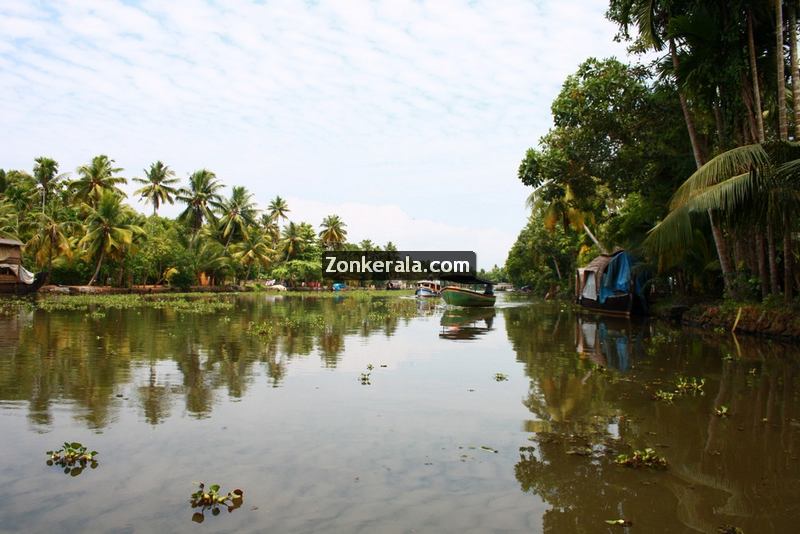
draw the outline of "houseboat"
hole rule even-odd
[[[602,254],[594,259],[585,267],[577,269],[576,273],[575,294],[576,302],[585,308],[607,314],[620,316],[643,315],[647,313],[646,284],[647,280],[646,273],[633,273],[634,258],[625,250],[618,250],[610,254]]]
[[[47,277],[45,273],[39,273],[35,275],[22,266],[22,243],[14,239],[0,238],[0,294],[7,294],[20,296],[36,292],[44,283]]]

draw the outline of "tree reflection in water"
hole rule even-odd
[[[206,417],[213,407],[215,395],[222,391],[232,398],[242,398],[253,378],[262,368],[271,386],[278,387],[286,376],[288,361],[317,354],[325,367],[336,367],[345,349],[347,336],[393,335],[400,323],[430,311],[418,310],[414,299],[352,298],[341,299],[315,298],[274,298],[244,295],[239,297],[235,311],[203,314],[177,313],[169,307],[104,310],[105,317],[94,317],[81,311],[31,311],[26,309],[0,315],[0,343],[6,356],[0,363],[0,400],[27,401],[29,417],[34,426],[47,426],[52,422],[51,403],[54,399],[74,401],[76,416],[90,428],[99,429],[107,425],[128,395],[135,396],[146,421],[155,425],[167,418],[176,397],[183,396],[186,412],[195,417]],[[266,337],[247,332],[250,323],[268,323],[273,334]]]
[[[514,471],[523,491],[537,494],[551,506],[542,519],[545,532],[595,532],[607,518],[635,518],[636,526],[647,532],[671,531],[674,526],[713,533],[720,524],[737,524],[747,532],[787,531],[800,489],[800,462],[798,458],[798,353],[793,347],[754,340],[686,333],[659,325],[659,336],[651,336],[655,325],[610,319],[577,317],[568,312],[548,316],[532,306],[504,310],[508,336],[531,382],[525,404],[534,417],[524,425],[530,433],[531,447],[523,447]],[[620,467],[613,462],[615,454],[652,445],[668,458],[671,468],[665,473],[641,472]],[[652,400],[655,390],[673,388],[678,376],[706,377],[705,394],[680,398],[671,404]],[[729,406],[731,418],[715,416],[714,407]]]

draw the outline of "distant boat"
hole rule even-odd
[[[455,306],[468,307],[487,307],[494,306],[496,299],[491,282],[483,280],[467,275],[453,275],[445,279],[448,281],[454,282],[464,285],[474,286],[481,285],[485,286],[484,291],[478,291],[455,285],[451,285],[444,287],[441,291],[441,295],[447,304]]]
[[[426,280],[421,280],[416,285],[415,296],[420,297],[439,297],[441,290],[441,286],[438,282]]]
[[[35,275],[22,266],[22,242],[12,239],[0,239],[0,294],[8,294],[20,296],[35,293],[45,282],[47,278],[46,273],[40,272]]]
[[[594,259],[585,267],[576,269],[576,302],[585,308],[598,311],[610,315],[627,316],[647,313],[647,302],[645,288],[647,280],[645,273],[633,273],[634,258],[625,250],[618,250],[610,254],[602,254]]]

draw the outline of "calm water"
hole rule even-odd
[[[738,525],[747,533],[796,531],[800,518],[800,355],[792,348],[775,343],[677,330],[667,325],[576,315],[564,307],[501,298],[495,310],[454,311],[404,298],[380,299],[284,298],[252,295],[236,297],[235,309],[202,314],[152,308],[107,310],[104,317],[79,311],[26,311],[0,316],[0,428],[4,454],[0,467],[0,531],[187,532],[715,532],[720,525]],[[196,480],[244,490],[244,506],[195,524],[188,501]],[[99,466],[73,477],[45,464],[44,452],[66,441],[80,441],[99,451]],[[626,468],[613,463],[616,454],[650,446],[669,460],[668,471]],[[679,376],[705,378],[703,392],[678,396],[671,403],[653,400],[655,390],[673,391]],[[619,517],[634,522],[630,528],[604,524]],[[720,405],[729,407],[729,418],[713,414]],[[367,385],[359,379],[373,365]]]

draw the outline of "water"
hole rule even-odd
[[[403,298],[279,298],[249,294],[237,297],[234,309],[192,314],[168,308],[130,308],[89,315],[83,311],[23,311],[0,315],[0,431],[3,437],[3,459],[0,463],[0,531],[185,532],[193,531],[280,532],[713,532],[722,525],[735,525],[747,532],[793,532],[800,519],[800,355],[790,346],[727,335],[684,331],[666,325],[577,315],[564,306],[500,298],[496,310],[459,311]],[[244,504],[233,512],[205,513],[203,524],[193,523],[189,500],[196,480],[244,490]],[[99,466],[72,477],[45,463],[44,451],[77,440],[100,452]],[[651,446],[669,461],[668,470],[632,469],[615,464],[616,455]],[[674,391],[680,377],[706,379],[701,391],[677,395],[671,402],[652,400],[656,390]],[[632,521],[630,528],[605,524],[614,518]],[[713,412],[724,404],[731,415],[722,418]]]

